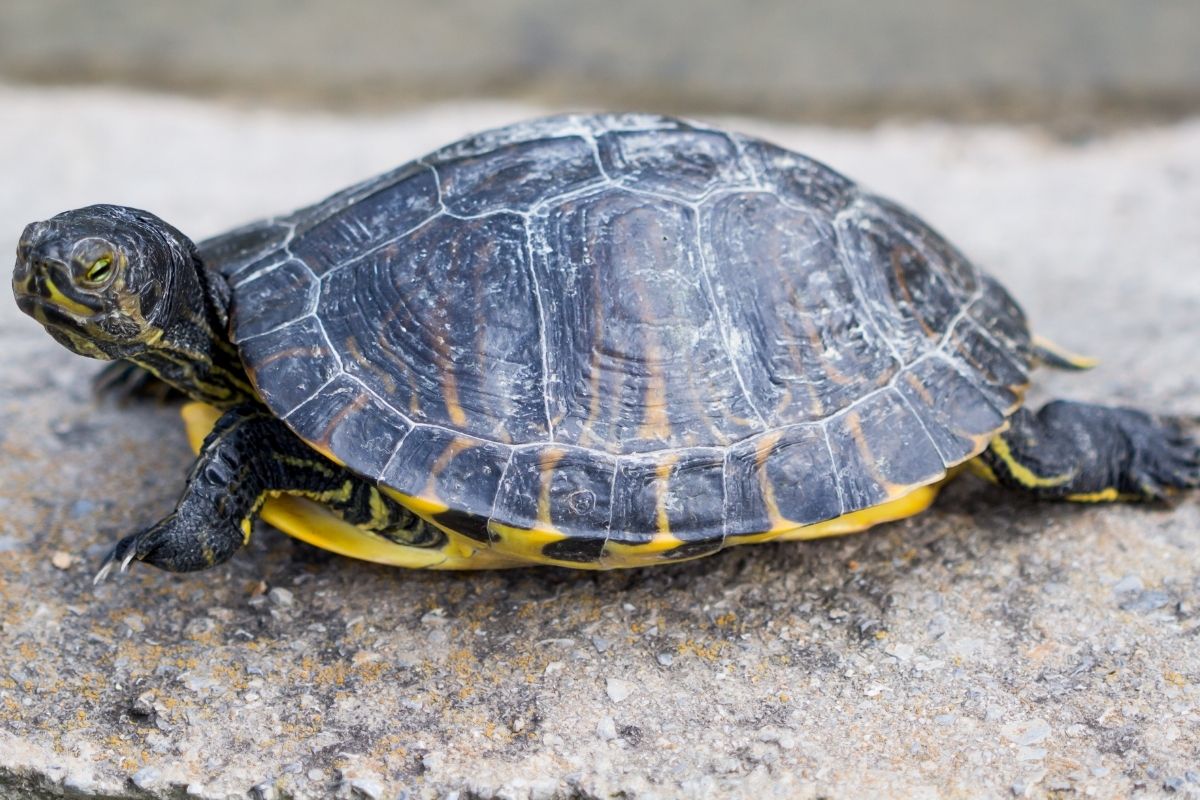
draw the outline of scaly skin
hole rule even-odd
[[[124,570],[133,559],[175,572],[199,571],[224,562],[249,540],[254,517],[270,494],[281,492],[302,496],[326,505],[347,522],[384,537],[411,542],[424,538],[440,539],[441,533],[383,494],[373,484],[318,455],[261,406],[247,403],[225,413],[207,438],[174,512],[153,526],[121,540],[106,559],[95,581],[100,582],[116,564]]]
[[[980,458],[997,482],[1007,487],[1021,490],[1043,499],[1058,499],[1078,502],[1131,501],[1163,501],[1175,490],[1200,487],[1200,446],[1184,432],[1180,422],[1170,420],[1160,421],[1141,411],[1057,400],[1046,405],[1036,413],[1020,408],[1012,418],[1010,429],[998,436]]]

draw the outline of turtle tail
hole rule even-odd
[[[1034,336],[1032,340],[1033,356],[1033,362],[1035,366],[1042,366],[1054,369],[1072,371],[1084,371],[1092,369],[1099,363],[1096,359],[1073,353],[1040,336]]]

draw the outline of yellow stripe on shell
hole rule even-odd
[[[586,568],[589,564],[577,564],[573,562],[556,560],[543,555],[543,549],[548,545],[567,540],[567,535],[552,528],[540,528],[528,529],[510,526],[492,521],[488,527],[494,537],[493,549],[499,553],[527,564],[555,564],[569,566],[581,566]]]
[[[666,502],[667,498],[666,490],[672,475],[673,468],[677,460],[677,454],[666,454],[656,466],[656,527],[658,536],[670,536],[670,528],[669,515]]]

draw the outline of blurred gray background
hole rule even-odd
[[[5,0],[0,6],[0,79],[12,82],[120,84],[274,104],[361,110],[391,110],[421,101],[483,97],[527,100],[555,106],[611,107],[705,114],[749,114],[792,120],[856,124],[905,115],[973,120],[1037,121],[1068,129],[1089,129],[1098,124],[1179,118],[1200,111],[1200,2],[1193,0],[1008,0],[998,3],[961,0],[659,0],[347,0],[335,3],[312,0],[215,0],[189,3],[128,0]]]

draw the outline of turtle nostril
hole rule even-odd
[[[47,278],[51,269],[51,262],[32,258],[19,259],[14,270],[13,285],[28,293],[45,294]]]

